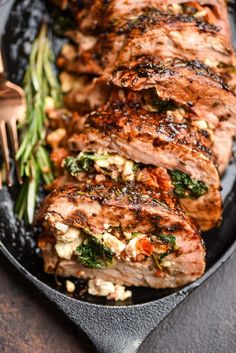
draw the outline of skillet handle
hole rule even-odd
[[[99,353],[136,353],[141,344],[150,333],[179,303],[185,299],[189,292],[183,291],[173,294],[167,297],[147,304],[123,307],[100,306],[72,299],[47,287],[43,290],[47,297],[53,301],[79,328],[83,330],[93,343]],[[42,292],[42,283],[39,288]]]

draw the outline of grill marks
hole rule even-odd
[[[104,69],[107,73],[113,68],[121,63],[127,63],[138,56],[151,54],[160,58],[167,56],[172,57],[182,57],[187,60],[191,60],[197,57],[203,61],[213,57],[215,62],[221,62],[227,65],[235,65],[235,59],[232,47],[217,27],[192,17],[184,15],[172,15],[162,12],[155,8],[144,8],[142,14],[138,13],[134,18],[129,19],[129,16],[123,20],[113,21],[111,25],[100,33],[96,43],[93,48],[80,52],[79,58],[67,64],[67,70],[83,73],[91,73],[104,76]],[[71,38],[81,37],[72,32],[70,35]]]
[[[91,32],[108,29],[118,23],[119,23],[122,18],[134,18],[143,13],[147,9],[151,8],[174,14],[177,13],[176,4],[181,14],[196,14],[197,7],[195,7],[186,0],[167,0],[164,2],[161,0],[122,0],[118,1],[114,0],[107,1],[99,0],[92,1],[88,0],[82,2],[82,7],[75,5],[75,2],[67,0],[52,0],[59,4],[63,8],[67,8],[71,9],[80,29],[85,32]],[[230,35],[229,24],[227,15],[227,11],[224,0],[201,0],[194,3],[199,7],[200,5],[200,11],[206,9],[205,13],[201,17],[208,23],[219,26],[224,35],[226,35],[229,39]]]
[[[129,104],[115,102],[102,107],[96,112],[88,115],[84,127],[73,134],[68,141],[70,147],[75,153],[81,151],[98,153],[101,148],[105,149],[109,153],[113,153],[118,154],[127,159],[143,164],[142,169],[147,167],[148,169],[137,175],[137,179],[150,187],[156,185],[159,189],[162,184],[162,175],[158,183],[153,181],[158,177],[156,174],[155,167],[160,167],[170,170],[179,170],[189,175],[194,179],[203,181],[208,187],[208,192],[203,196],[197,200],[181,200],[190,215],[194,218],[196,223],[201,229],[206,230],[211,228],[218,223],[221,216],[221,209],[220,182],[218,173],[207,147],[202,144],[202,140],[201,131],[191,124],[191,119],[187,116],[183,117],[181,121],[176,122],[173,116],[168,116],[154,112],[149,112],[143,108],[132,108]],[[163,186],[166,191],[166,181]],[[195,211],[196,207],[198,210],[197,214]],[[209,205],[211,205],[209,212]]]
[[[123,231],[150,232],[154,234],[163,231],[176,238],[178,250],[168,256],[173,263],[171,267],[164,270],[161,279],[155,275],[156,271],[155,265],[151,257],[144,259],[140,262],[133,262],[115,259],[112,268],[96,271],[98,276],[107,280],[113,280],[113,271],[117,272],[115,282],[120,284],[150,286],[155,288],[174,287],[178,285],[183,285],[197,278],[203,273],[205,266],[204,258],[205,254],[198,232],[190,220],[173,200],[169,201],[166,195],[146,189],[140,185],[131,183],[122,184],[113,182],[97,185],[67,186],[54,192],[46,198],[42,205],[38,218],[44,225],[46,231],[55,233],[55,224],[63,219],[64,224],[80,228],[87,227],[94,233],[98,234],[104,231],[104,222],[113,227],[118,227]],[[78,270],[83,268],[84,278],[90,278],[92,269],[86,269],[78,263],[62,260],[60,272],[64,275],[76,275],[72,268]],[[49,250],[48,246],[42,248],[48,271],[52,271],[47,264],[54,262],[56,256],[52,248]],[[137,267],[141,276],[137,276],[131,269]],[[127,274],[123,274],[123,269],[127,269]],[[53,212],[56,207],[57,213]],[[188,256],[191,255],[192,261]]]
[[[158,95],[164,99],[172,99],[195,112],[201,119],[205,119],[213,130],[217,129],[213,152],[215,160],[222,175],[231,156],[232,139],[236,132],[235,109],[235,97],[232,90],[235,90],[235,53],[229,40],[227,11],[224,1],[221,1],[198,1],[193,4],[186,1],[174,1],[174,5],[183,5],[180,15],[173,6],[173,1],[163,3],[162,1],[122,1],[118,3],[110,0],[106,5],[100,1],[96,2],[91,12],[90,4],[86,2],[85,7],[90,14],[86,16],[87,20],[96,14],[96,20],[91,21],[87,28],[87,33],[93,33],[93,25],[96,24],[97,41],[94,47],[89,50],[81,51],[79,57],[66,65],[68,71],[99,76],[99,82],[109,82],[112,90],[116,85],[133,89],[145,89],[147,83],[149,87],[155,87]],[[71,92],[68,100],[71,106],[79,109],[83,100],[86,106],[90,105],[93,109],[95,103],[83,87],[79,92],[80,102],[77,101],[78,94]],[[227,132],[231,143],[227,142],[227,150],[220,147],[221,142],[227,140]],[[154,82],[148,82],[148,76],[155,74],[158,79]],[[141,67],[140,61],[146,62],[154,68]],[[195,16],[200,7],[207,15]],[[125,72],[136,67],[138,75]],[[221,119],[228,120],[224,123],[220,123]],[[139,84],[144,82],[144,85],[137,88]],[[106,102],[100,98],[100,103]],[[202,95],[203,90],[208,94]],[[86,32],[82,25],[81,30]],[[122,83],[118,76],[122,77]],[[133,67],[129,64],[133,62]]]
[[[219,223],[221,215],[220,181],[215,161],[222,173],[230,157],[231,139],[236,133],[236,97],[231,85],[234,81],[235,55],[229,40],[229,30],[226,6],[223,0],[201,0],[191,4],[187,1],[131,0],[98,0],[92,1],[86,0],[80,8],[72,1],[63,1],[63,6],[72,10],[78,22],[78,30],[67,34],[78,47],[76,56],[61,58],[61,67],[71,73],[83,77],[85,84],[73,89],[66,98],[69,105],[83,113],[73,119],[68,134],[69,138],[66,146],[74,156],[81,153],[109,154],[124,158],[126,162],[135,162],[136,174],[132,182],[123,180],[120,176],[115,181],[109,173],[109,168],[103,173],[98,167],[73,178],[65,173],[54,184],[56,190],[49,195],[42,204],[37,218],[44,226],[45,232],[55,236],[57,222],[79,229],[88,228],[94,235],[102,234],[107,224],[120,229],[116,235],[120,241],[127,242],[122,236],[122,231],[154,232],[175,237],[178,247],[166,257],[168,264],[167,268],[157,271],[152,257],[141,256],[135,261],[116,256],[112,267],[99,270],[87,269],[73,259],[60,262],[61,275],[74,275],[84,278],[99,278],[129,285],[139,285],[157,288],[175,287],[191,282],[203,274],[205,266],[204,249],[195,224],[203,230],[210,229]],[[199,181],[206,184],[208,190],[197,199],[183,198],[177,201],[173,195],[173,185],[170,172],[175,170],[190,176],[194,188]],[[54,271],[58,258],[51,243],[42,248],[47,272]],[[222,150],[220,143],[224,142],[228,133],[228,143]]]

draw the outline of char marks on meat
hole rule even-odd
[[[185,0],[86,0],[82,1],[62,0],[51,0],[63,9],[67,9],[74,17],[75,27],[64,34],[71,40],[69,46],[61,52],[57,61],[59,68],[63,71],[61,77],[66,108],[76,112],[66,122],[59,122],[66,131],[66,138],[53,149],[52,154],[58,177],[49,188],[51,192],[40,205],[37,220],[43,227],[43,235],[39,242],[46,272],[89,279],[97,278],[119,284],[159,288],[173,288],[192,282],[203,274],[205,267],[205,251],[198,229],[205,231],[217,226],[221,222],[222,206],[220,190],[220,178],[231,158],[233,139],[236,134],[236,64],[235,53],[231,43],[227,6],[224,0],[199,0],[192,2]],[[49,119],[51,130],[55,128],[58,120]]]
[[[87,227],[95,234],[101,233],[104,229],[104,222],[112,227],[120,228],[124,231],[129,229],[129,231],[158,233],[167,234],[176,240],[176,250],[166,257],[171,265],[158,272],[153,258],[149,256],[141,261],[132,262],[115,258],[112,267],[99,270],[91,270],[74,261],[60,261],[60,269],[59,273],[66,276],[81,273],[83,278],[97,277],[121,284],[140,286],[150,286],[156,288],[174,287],[183,285],[200,277],[205,269],[205,252],[198,233],[195,227],[190,220],[172,200],[168,200],[165,195],[144,189],[140,184],[117,184],[113,182],[94,186],[66,186],[54,192],[45,199],[38,216],[44,226],[45,230],[55,234],[55,226],[58,222],[81,229]],[[46,258],[46,271],[54,271],[58,259],[52,247],[48,243],[41,246],[43,253]],[[136,268],[140,276],[133,274]],[[127,269],[127,275],[122,273]]]

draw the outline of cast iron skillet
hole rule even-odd
[[[78,281],[76,294],[73,298],[65,294],[63,283],[58,286],[52,276],[44,274],[42,268],[42,262],[39,256],[36,241],[39,230],[35,227],[28,227],[18,221],[14,215],[13,206],[18,193],[17,187],[10,190],[4,188],[0,193],[0,250],[16,268],[44,294],[62,310],[72,321],[88,335],[100,353],[135,353],[142,342],[153,329],[183,300],[198,286],[202,283],[224,263],[236,248],[235,234],[236,224],[236,160],[233,159],[223,179],[224,218],[221,227],[203,235],[207,250],[207,271],[201,279],[183,288],[176,290],[158,290],[138,288],[133,289],[133,301],[121,305],[113,302],[107,302],[103,299],[82,294],[85,284]],[[30,49],[30,44],[36,35],[38,27],[43,18],[50,22],[51,15],[55,10],[45,5],[44,1],[28,0],[17,0],[9,14],[0,7],[0,22],[7,19],[6,32],[4,40],[9,78],[17,83],[21,82]],[[63,40],[52,35],[55,51],[57,52]]]

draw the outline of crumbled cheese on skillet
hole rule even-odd
[[[66,280],[66,289],[68,293],[72,293],[74,292],[76,288],[75,284],[71,281],[70,280]]]
[[[111,282],[102,280],[102,279],[97,278],[95,279],[90,279],[88,282],[88,293],[92,295],[99,296],[104,296],[111,300],[115,300],[116,301],[120,300],[123,301],[131,297],[132,295],[131,291],[125,289],[125,287],[121,285],[115,284]]]

